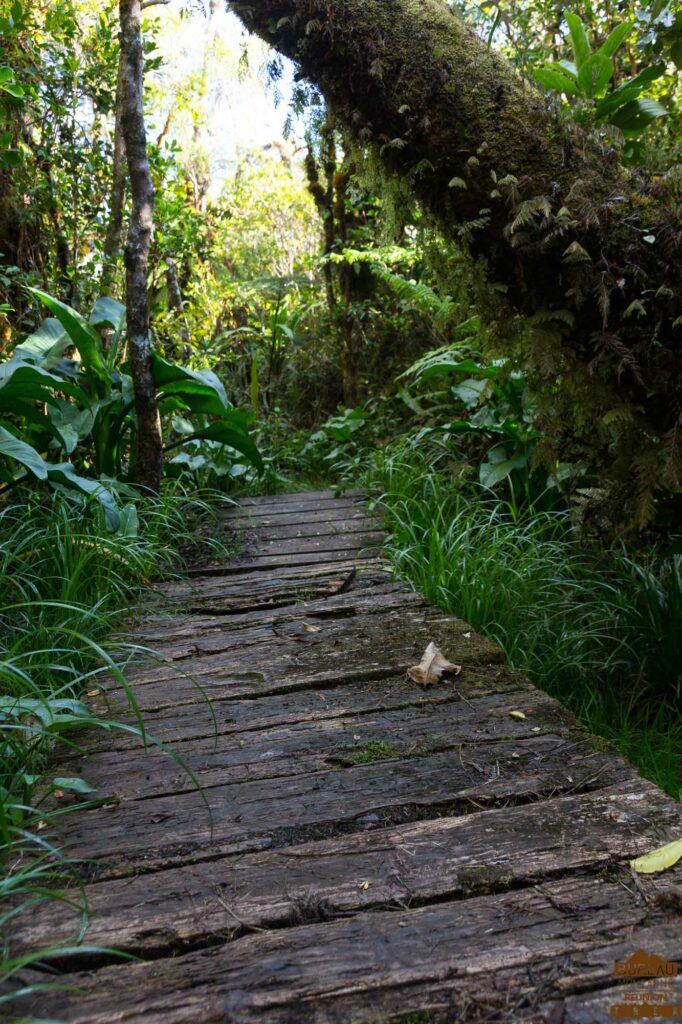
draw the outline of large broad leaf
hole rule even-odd
[[[591,47],[588,31],[578,15],[570,11],[566,11],[565,16],[569,29],[571,43],[577,67],[580,68],[590,55]]]
[[[48,474],[48,466],[36,450],[15,436],[6,429],[0,425],[0,456],[9,457],[26,468],[36,477],[41,480],[46,479]]]
[[[154,379],[159,390],[163,394],[188,395],[188,405],[193,411],[219,415],[231,409],[223,385],[214,372],[209,369],[195,371],[169,362],[154,352],[152,358]],[[205,408],[198,408],[201,404]]]
[[[460,361],[444,359],[435,361],[429,365],[425,366],[419,375],[419,379],[426,381],[438,376],[454,372],[471,374],[480,372],[483,368],[472,359],[468,358]]]
[[[606,56],[598,52],[589,57],[581,66],[578,73],[578,82],[584,96],[591,99],[602,95],[612,78],[614,71],[613,62]]]
[[[53,483],[60,485],[68,490],[74,490],[89,497],[94,497],[101,505],[105,514],[107,526],[112,532],[116,532],[120,525],[120,510],[112,491],[100,481],[80,476],[70,462],[56,465],[46,465],[48,478]]]
[[[118,333],[122,328],[125,322],[126,316],[126,307],[118,301],[106,296],[102,296],[96,300],[90,315],[89,320],[90,324],[95,327],[105,326]]]
[[[560,71],[555,68],[543,67],[533,70],[532,75],[536,83],[547,89],[569,95],[579,95],[579,89],[576,80],[563,71]]]
[[[27,337],[14,351],[14,357],[42,362],[52,356],[60,357],[65,349],[73,344],[68,334],[59,321],[54,318],[46,318],[36,332]]]
[[[632,23],[626,21],[612,30],[604,43],[597,52],[610,58],[615,54],[632,30]]]
[[[26,402],[33,401],[57,405],[57,400],[53,392],[57,391],[69,394],[80,402],[87,404],[87,397],[81,388],[72,381],[66,381],[37,366],[15,359],[11,359],[4,363],[0,363],[0,408],[4,407],[5,403],[11,399],[19,399]]]
[[[521,469],[527,467],[527,459],[525,453],[519,453],[507,459],[503,449],[491,449],[488,456],[489,461],[482,463],[479,470],[479,478],[481,485],[487,488],[492,488],[509,477],[515,469]],[[497,462],[492,460],[497,458]]]
[[[45,304],[64,328],[79,352],[85,369],[90,371],[103,381],[108,381],[108,375],[102,355],[101,340],[94,328],[85,320],[83,316],[65,304],[39,289],[29,288],[28,290]]]
[[[644,69],[632,78],[625,81],[601,100],[597,105],[595,112],[598,120],[606,120],[611,113],[622,107],[629,102],[636,99],[654,82],[665,74],[666,68],[664,64],[657,64]]]
[[[215,423],[205,428],[197,430],[193,434],[184,437],[179,441],[166,446],[166,452],[193,440],[211,440],[230,446],[242,454],[262,473],[264,466],[261,454],[257,447],[248,435],[241,430],[235,428],[226,422],[223,423]]]
[[[452,393],[464,403],[468,408],[472,408],[478,405],[490,388],[488,381],[475,379],[471,378],[466,380],[452,388]]]
[[[655,120],[668,115],[667,109],[659,102],[650,98],[642,98],[630,102],[620,109],[613,113],[610,119],[611,123],[625,132],[639,133]]]

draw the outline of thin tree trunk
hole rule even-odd
[[[122,123],[123,77],[123,52],[121,51],[118,65],[113,153],[112,174],[109,208],[109,218],[103,251],[103,267],[100,288],[101,294],[105,295],[109,294],[114,284],[118,259],[121,247],[123,228],[123,217],[126,187],[126,154]]]
[[[182,362],[187,362],[192,354],[191,335],[184,306],[184,302],[175,264],[171,256],[167,254],[164,258],[166,265],[166,278],[168,290],[169,308],[173,310],[178,314],[179,322],[179,330],[181,339],[180,356]]]
[[[163,459],[161,424],[153,375],[147,279],[149,257],[153,228],[154,191],[147,149],[143,104],[143,56],[140,0],[120,0],[122,79],[121,123],[125,145],[133,205],[125,254],[127,323],[128,343],[137,417],[135,471],[137,484],[153,492],[159,492]]]
[[[469,28],[443,0],[232,0],[230,5],[249,29],[301,65],[302,72],[322,89],[334,119],[349,130],[387,175],[405,177],[425,209],[478,263],[475,280],[487,279],[497,293],[497,312],[489,291],[478,291],[478,303],[498,320],[498,334],[508,336],[514,320],[499,311],[500,294],[526,318],[524,350],[537,382],[543,380],[547,414],[556,433],[568,425],[593,451],[600,446],[626,498],[630,491],[651,497],[653,485],[675,491],[682,483],[682,217],[675,184],[627,172],[610,146],[560,118],[554,106]]]

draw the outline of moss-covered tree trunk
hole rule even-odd
[[[300,65],[304,74],[322,89],[335,120],[349,129],[359,144],[374,153],[387,173],[409,179],[415,196],[451,237],[457,238],[484,267],[486,277],[529,322],[528,352],[535,350],[534,365],[557,382],[554,403],[563,417],[575,413],[573,425],[599,442],[615,461],[615,474],[629,490],[641,492],[640,515],[645,519],[653,485],[673,490],[680,487],[682,455],[682,329],[680,289],[682,278],[682,224],[679,182],[650,180],[624,170],[611,147],[564,124],[546,99],[491,49],[441,0],[234,0],[230,5],[248,27]]]

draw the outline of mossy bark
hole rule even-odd
[[[682,327],[680,289],[682,278],[682,212],[680,181],[647,180],[622,168],[613,149],[562,120],[545,97],[484,43],[442,0],[258,0],[232,0],[230,5],[248,27],[300,65],[303,73],[321,88],[335,120],[376,155],[386,173],[409,179],[415,196],[443,227],[485,265],[488,280],[504,291],[513,308],[529,317],[536,347],[549,379],[561,377],[566,411],[619,462],[616,474],[650,493],[653,485],[679,489],[682,459]]]

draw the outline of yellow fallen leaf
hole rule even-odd
[[[306,633],[317,633],[321,632],[321,627],[316,626],[303,622],[303,631]]]
[[[673,866],[682,856],[682,839],[679,839],[635,859],[630,861],[630,866],[635,872],[645,874],[661,872]]]
[[[362,890],[363,891],[367,891],[370,887],[372,884],[372,882],[368,880],[363,882],[358,885],[358,889]]]
[[[408,676],[415,682],[421,685],[429,685],[438,682],[443,672],[451,672],[458,676],[461,671],[461,666],[453,664],[446,659],[439,648],[432,641],[427,647],[419,665],[411,667],[407,671]]]
[[[519,710],[511,710],[508,714],[512,717],[521,720],[526,719],[525,713]]]
[[[90,697],[94,697],[100,695],[102,691],[98,688],[87,692],[87,696]]]

